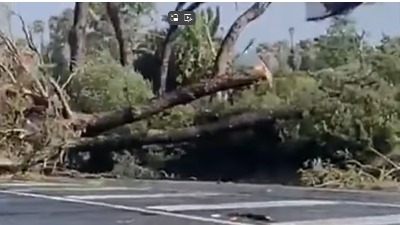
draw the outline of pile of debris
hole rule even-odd
[[[139,136],[134,134],[120,135],[101,135],[105,132],[121,126],[148,118],[176,106],[190,103],[200,98],[219,92],[251,85],[266,78],[258,74],[234,75],[225,75],[201,81],[165,94],[153,99],[149,99],[148,103],[139,107],[128,106],[124,108],[108,112],[93,114],[85,114],[72,111],[68,104],[68,97],[65,91],[67,84],[58,84],[45,69],[47,68],[38,52],[33,44],[28,44],[29,48],[17,48],[13,42],[0,32],[0,102],[2,106],[0,110],[0,173],[5,172],[11,173],[32,171],[49,174],[57,170],[63,170],[67,167],[66,158],[70,159],[71,153],[98,151],[107,154],[112,151],[117,151],[152,144],[160,144],[186,141],[204,136],[251,126],[258,122],[269,121],[275,117],[297,117],[300,112],[288,110],[273,112],[246,113],[225,121],[193,127],[186,127],[179,129],[146,136]]]
[[[40,55],[35,49],[17,47],[13,41],[0,32],[0,145],[0,173],[5,172],[10,172],[14,173],[18,171],[24,172],[32,169],[41,172],[47,172],[53,170],[62,165],[64,150],[62,146],[65,146],[67,140],[76,137],[77,133],[72,128],[71,118],[67,118],[69,110],[63,90],[52,77],[46,75],[45,67]]]

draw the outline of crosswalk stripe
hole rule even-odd
[[[132,194],[110,195],[72,195],[62,196],[65,198],[77,199],[86,200],[107,199],[131,199],[152,198],[163,198],[184,197],[198,197],[209,196],[213,196],[224,195],[221,193],[214,193],[198,192],[195,192],[191,193],[167,193],[145,194]]]
[[[207,210],[216,210],[227,209],[250,208],[257,208],[280,207],[284,207],[307,206],[326,205],[330,205],[341,204],[337,201],[329,201],[307,200],[284,200],[282,201],[275,201],[253,202],[241,202],[233,203],[211,204],[201,204],[179,205],[165,205],[149,206],[145,208],[156,210],[159,210],[171,212],[178,211]]]
[[[113,204],[103,202],[89,201],[85,200],[75,199],[66,198],[58,196],[51,196],[47,195],[30,193],[18,192],[7,190],[0,190],[0,194],[10,194],[18,196],[22,196],[34,198],[51,200],[61,202],[67,202],[88,205],[109,208],[148,214],[152,214],[160,216],[166,216],[174,218],[183,219],[190,221],[197,221],[217,224],[234,225],[253,225],[251,224],[242,222],[228,221],[211,218],[208,218],[199,216],[187,215],[176,213],[165,212],[145,209],[143,208],[123,205]]]
[[[353,225],[390,225],[399,224],[400,222],[400,214],[391,214],[393,215],[375,216],[354,217],[352,218],[335,218],[329,219],[313,220],[301,221],[285,222],[271,223],[271,225],[322,225],[320,224],[327,225],[336,225],[340,224]]]
[[[39,187],[35,188],[14,188],[11,190],[21,192],[46,191],[81,191],[83,192],[88,191],[143,191],[152,189],[149,187],[141,187],[143,188],[135,187]]]

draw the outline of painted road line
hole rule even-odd
[[[167,211],[169,212],[180,211],[204,210],[219,210],[226,209],[257,208],[280,207],[291,207],[325,205],[335,205],[341,203],[337,201],[329,201],[307,200],[283,200],[281,201],[275,201],[253,202],[242,202],[234,203],[212,204],[205,204],[171,205],[164,205],[150,206],[146,207],[147,209]]]
[[[47,191],[83,191],[81,192],[90,191],[143,191],[152,189],[149,187],[141,187],[143,188],[135,187],[40,187],[36,188],[14,188],[12,189],[13,191],[24,192]]]
[[[271,225],[323,225],[359,225],[389,225],[400,224],[400,214],[390,214],[392,215],[376,216],[366,216],[362,217],[344,218],[337,218],[327,219],[315,220],[299,221],[275,223],[271,223]]]
[[[32,187],[36,186],[38,187],[49,186],[47,187],[54,186],[82,186],[81,184],[67,183],[56,183],[38,182],[13,182],[9,183],[0,183],[0,187]]]
[[[185,197],[197,197],[212,196],[216,196],[225,195],[221,193],[194,192],[192,193],[167,193],[145,194],[132,194],[110,195],[68,195],[63,197],[67,198],[76,199],[89,200],[110,199],[132,199],[153,198],[164,198]]]
[[[28,193],[18,192],[6,190],[0,190],[0,194],[7,194],[26,197],[51,200],[61,202],[66,202],[87,205],[102,207],[122,210],[142,213],[147,214],[151,214],[176,218],[189,220],[194,221],[198,221],[210,223],[230,225],[252,225],[252,224],[240,222],[228,221],[211,218],[189,215],[179,214],[175,213],[165,212],[154,210],[150,210],[137,207],[133,207],[122,205],[112,204],[101,202],[90,201],[78,199],[71,199],[63,197],[45,195],[41,194]]]

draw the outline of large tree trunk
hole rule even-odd
[[[119,14],[119,10],[116,4],[117,3],[107,2],[106,4],[106,8],[107,14],[110,20],[115,32],[115,36],[119,45],[119,49],[120,61],[121,65],[124,66],[131,64],[131,59],[128,59],[128,50],[126,44],[126,43],[121,25],[121,22]]]
[[[74,152],[91,151],[102,151],[106,152],[123,150],[124,149],[138,147],[153,144],[162,144],[184,142],[199,138],[204,138],[221,133],[245,129],[253,127],[256,125],[260,125],[273,122],[277,120],[286,119],[298,119],[302,118],[303,114],[301,110],[291,109],[283,109],[285,110],[267,111],[246,113],[213,123],[190,127],[183,128],[159,134],[147,136],[129,135],[120,135],[102,136],[82,141],[69,149]]]
[[[105,131],[130,123],[144,119],[178,105],[186,104],[200,98],[220,91],[237,88],[250,85],[261,79],[257,75],[229,76],[227,75],[197,83],[189,86],[181,88],[169,93],[167,93],[160,97],[152,100],[146,105],[138,109],[135,109],[131,107],[127,107],[123,109],[105,113],[96,116],[87,124],[86,128],[82,134],[83,137],[93,137]]]
[[[87,22],[87,15],[89,7],[89,2],[76,2],[74,12],[74,21],[68,36],[68,41],[70,48],[70,71],[73,72],[77,64],[83,61],[84,57],[85,39],[85,34]]]

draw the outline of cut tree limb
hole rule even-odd
[[[73,119],[74,115],[74,114],[70,106],[69,105],[67,100],[63,91],[53,77],[50,77],[48,78],[50,83],[53,87],[56,94],[58,98],[61,102],[62,108],[62,115],[64,119]]]
[[[185,87],[181,88],[152,100],[146,105],[138,109],[135,109],[131,107],[127,107],[123,109],[105,113],[94,117],[86,126],[86,128],[82,134],[83,137],[93,137],[105,131],[130,123],[144,119],[178,105],[186,104],[202,97],[210,95],[220,91],[237,88],[254,84],[261,79],[258,75],[227,76],[229,75],[207,80]]]
[[[89,2],[76,2],[74,10],[74,17],[73,26],[72,26],[68,36],[68,41],[70,48],[70,71],[73,72],[75,68],[77,63],[82,61],[84,57],[85,37],[85,33],[87,22],[87,16],[89,9]]]
[[[101,136],[83,141],[70,148],[70,150],[74,152],[91,151],[117,151],[129,148],[139,147],[152,144],[163,144],[183,142],[199,138],[204,138],[221,133],[240,130],[250,128],[256,125],[270,123],[282,119],[300,119],[304,116],[302,110],[292,109],[282,109],[280,110],[246,113],[213,123],[190,127],[182,128],[159,134],[147,136],[133,135],[128,135],[120,136],[122,135]]]

